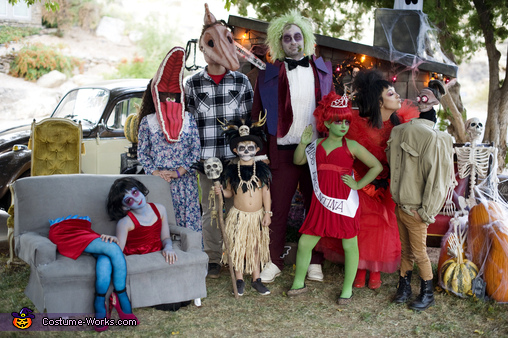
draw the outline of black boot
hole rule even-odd
[[[407,271],[405,277],[399,276],[399,281],[396,294],[393,300],[394,303],[399,304],[405,303],[408,301],[412,294],[411,286],[410,283],[411,283],[412,271]]]
[[[420,293],[417,297],[409,306],[409,308],[414,310],[421,311],[425,310],[431,306],[435,305],[433,290],[433,285],[432,280],[425,281],[421,278],[421,286]]]

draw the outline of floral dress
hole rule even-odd
[[[200,157],[200,144],[196,122],[192,116],[186,112],[181,135],[179,142],[171,143],[167,142],[157,120],[156,114],[151,114],[144,117],[140,123],[138,135],[138,158],[144,169],[146,174],[151,174],[156,170],[176,170],[180,167],[184,167],[187,172],[179,178],[170,181],[174,211],[177,225],[201,232],[202,228],[200,206],[199,201],[197,179],[195,170],[190,168],[192,164],[199,161]]]

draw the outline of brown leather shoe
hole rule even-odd
[[[289,289],[291,290],[287,291],[287,295],[290,297],[293,297],[301,295],[309,291],[306,285],[305,284],[303,288],[295,289]]]
[[[347,298],[345,298],[339,297],[337,301],[337,304],[341,306],[345,306],[351,303],[353,295],[351,297]]]

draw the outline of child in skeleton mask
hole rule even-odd
[[[261,161],[255,161],[255,155],[262,147],[261,139],[264,135],[259,122],[251,125],[250,121],[236,120],[229,124],[225,132],[226,136],[229,141],[231,150],[240,157],[238,163],[228,165],[225,169],[222,182],[225,187],[215,186],[215,192],[218,196],[222,192],[226,198],[234,197],[234,205],[230,210],[226,219],[225,232],[230,248],[230,258],[235,272],[238,295],[243,295],[245,287],[243,273],[251,274],[252,278],[251,286],[263,296],[271,293],[262,283],[260,276],[260,268],[270,261],[269,246],[269,227],[272,215],[270,189],[271,174],[268,165]]]
[[[344,306],[350,302],[352,295],[352,288],[358,265],[359,255],[357,237],[359,230],[358,214],[359,200],[357,191],[372,181],[382,170],[382,165],[369,151],[357,142],[345,138],[352,118],[352,113],[346,94],[342,98],[333,91],[322,99],[314,112],[316,118],[318,132],[328,132],[328,137],[319,139],[312,143],[312,126],[308,126],[304,131],[299,144],[294,154],[294,163],[298,165],[309,164],[314,191],[312,198],[310,210],[300,230],[301,236],[299,241],[297,255],[295,277],[292,287],[288,292],[288,296],[296,296],[306,292],[307,288],[304,282],[311,258],[311,252],[321,238],[334,238],[341,239],[345,255],[345,273],[342,291],[337,303]],[[352,175],[354,159],[361,160],[369,169],[362,179],[356,181]]]

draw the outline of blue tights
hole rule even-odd
[[[105,295],[112,280],[115,291],[124,291],[126,286],[127,266],[123,252],[117,244],[103,241],[99,237],[90,243],[85,249],[85,252],[93,254],[97,258],[96,267],[96,281],[95,285],[96,291],[96,296],[94,304],[97,319],[105,318],[106,314],[105,301]],[[132,308],[126,292],[117,293],[121,308],[124,313],[132,314]]]

